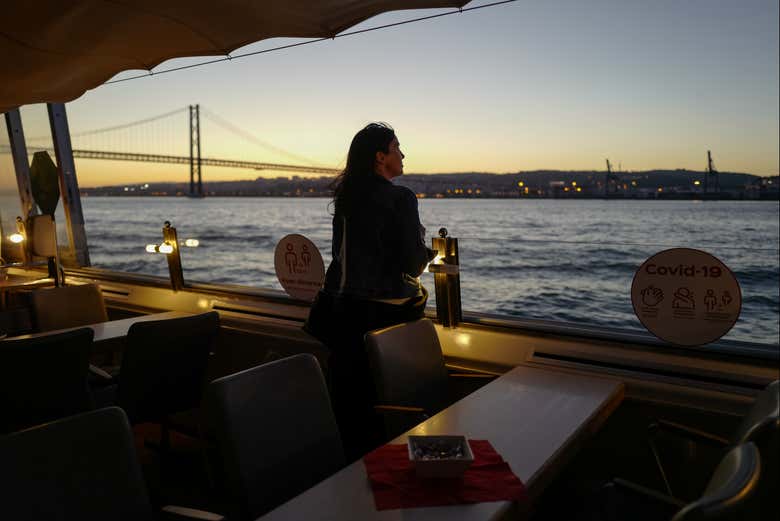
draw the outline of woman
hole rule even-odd
[[[403,154],[393,128],[383,123],[371,123],[358,132],[352,140],[345,169],[334,182],[334,207],[332,249],[333,259],[326,273],[324,286],[313,305],[305,328],[330,348],[329,381],[332,400],[348,459],[353,461],[378,443],[378,428],[373,410],[375,391],[362,339],[367,331],[423,317],[427,294],[417,279],[435,253],[424,245],[424,230],[419,220],[416,196],[410,189],[390,183],[392,179],[403,174]]]

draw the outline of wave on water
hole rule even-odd
[[[742,317],[727,338],[777,344],[780,338],[780,272],[777,255],[780,232],[780,206],[775,202],[743,204],[719,201],[693,207],[686,201],[637,201],[620,205],[606,204],[602,201],[563,201],[445,200],[422,200],[419,204],[421,219],[431,237],[443,225],[453,237],[459,238],[463,310],[631,329],[642,329],[632,310],[629,291],[635,270],[654,253],[675,245],[697,243],[723,260],[734,271],[742,287],[744,300]],[[273,265],[275,244],[288,233],[303,233],[319,247],[327,265],[330,258],[331,220],[325,201],[301,199],[208,198],[194,202],[180,198],[162,200],[154,198],[129,200],[105,197],[84,199],[83,204],[92,265],[122,271],[167,276],[165,259],[145,252],[145,244],[160,241],[162,222],[167,219],[176,224],[181,238],[199,238],[202,247],[181,250],[186,280],[279,288]],[[426,274],[423,280],[434,298],[432,277]],[[717,234],[711,229],[711,222],[718,222]]]

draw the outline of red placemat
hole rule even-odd
[[[385,445],[368,454],[364,458],[376,505],[377,510],[449,505],[508,500],[521,500],[527,497],[524,485],[487,440],[469,440],[475,460],[460,478],[448,479],[422,479],[417,477],[413,464],[409,461],[407,445]]]

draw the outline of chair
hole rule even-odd
[[[721,460],[702,495],[694,501],[687,504],[671,497],[633,483],[618,479],[607,486],[608,500],[607,519],[630,519],[634,520],[657,519],[669,519],[669,516],[653,516],[650,512],[675,512],[671,521],[696,521],[757,519],[760,511],[755,503],[758,486],[762,471],[759,451],[754,443],[750,442],[733,447]],[[621,507],[631,511],[620,517],[621,512],[617,512],[618,498],[625,500]]]
[[[3,492],[2,510],[4,519],[17,521],[60,520],[99,521],[150,521],[158,518],[158,513],[152,508],[135,451],[133,436],[124,413],[120,408],[110,407],[69,417],[0,438],[0,488]],[[164,507],[169,512],[200,514],[199,519],[219,520],[223,518],[209,513],[174,507]]]
[[[94,332],[87,328],[77,330],[16,340],[10,339],[0,342],[0,432],[9,432],[91,409],[93,404],[88,385],[89,358]]]
[[[375,410],[384,415],[389,437],[399,434],[449,405],[452,400],[449,377],[475,377],[493,379],[493,375],[467,374],[448,374],[437,333],[432,322],[428,318],[369,332],[365,335],[366,346],[377,392],[378,403]]]
[[[88,325],[107,321],[108,317],[100,288],[94,284],[84,284],[40,289],[32,292],[31,297],[36,327],[40,331],[47,331]]]
[[[344,458],[339,433],[332,410],[324,378],[316,358],[309,354],[300,354],[259,366],[212,381],[208,389],[207,407],[223,458],[227,489],[231,493],[235,519],[254,519],[317,483],[343,466]]]
[[[124,409],[132,424],[147,422],[161,423],[161,449],[166,450],[169,444],[169,424],[171,415],[199,407],[205,385],[208,360],[219,331],[219,314],[213,311],[197,315],[156,321],[137,322],[129,328],[116,386],[114,403]]]
[[[727,447],[750,442],[756,443],[761,455],[765,478],[762,482],[760,496],[768,498],[772,494],[765,485],[776,487],[778,472],[778,457],[780,441],[780,381],[776,380],[758,394],[754,403],[729,440],[725,438],[681,424],[664,420],[658,420],[649,426],[649,440],[657,466],[667,488],[669,495],[673,494],[655,442],[659,434],[666,433],[725,450]]]

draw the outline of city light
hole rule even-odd
[[[519,183],[518,181],[518,186],[521,187],[525,186],[524,185],[524,182],[520,181]]]
[[[697,186],[701,184],[700,181],[696,180],[693,184]]]
[[[198,247],[199,245],[199,240],[197,239],[190,238],[185,240],[184,245],[187,247]]]
[[[25,240],[24,235],[23,235],[19,233],[14,233],[9,236],[9,240],[13,243],[17,244],[22,242]]]
[[[168,254],[172,253],[174,249],[172,245],[168,243],[163,243],[158,247],[158,251],[161,253]]]
[[[153,244],[149,244],[145,246],[145,251],[149,253],[156,253],[157,251],[157,245]]]

